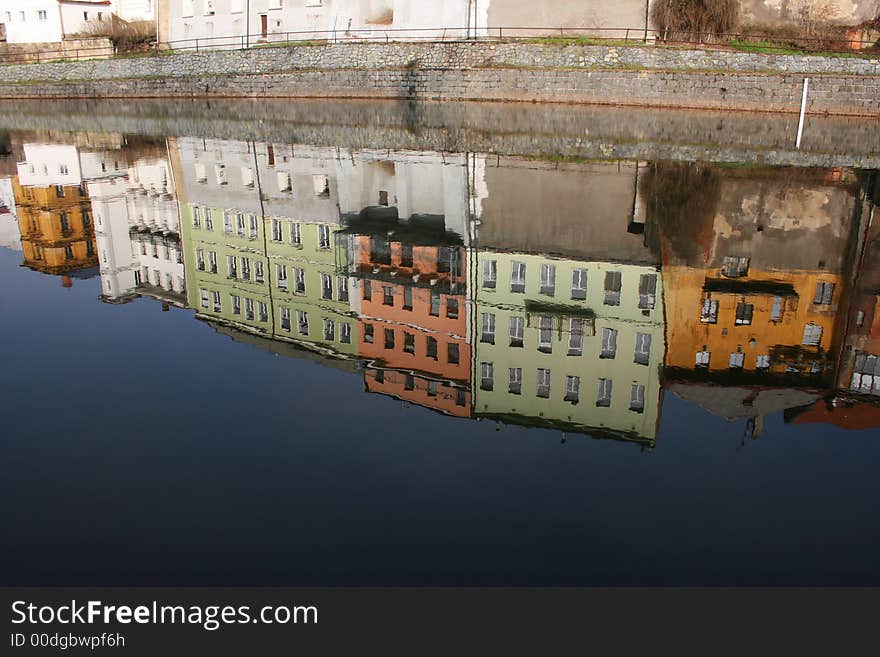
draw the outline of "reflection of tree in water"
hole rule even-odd
[[[670,260],[695,265],[704,259],[720,197],[721,180],[716,167],[702,163],[654,162],[649,165],[647,172],[640,180],[640,193],[645,202],[648,216],[658,228],[665,247],[670,253],[663,253],[664,261]]]
[[[12,153],[11,148],[11,141],[9,132],[0,131],[0,157],[8,156]]]

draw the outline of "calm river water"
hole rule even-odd
[[[880,236],[873,220],[880,191],[877,172],[850,166],[772,166],[747,157],[750,146],[719,142],[733,161],[664,150],[657,159],[623,139],[603,157],[577,156],[551,136],[462,133],[386,105],[358,105],[374,119],[348,126],[345,105],[327,104],[325,122],[277,119],[271,129],[212,102],[201,123],[192,108],[126,122],[126,109],[100,116],[42,107],[24,128],[0,127],[0,298],[4,555],[0,578],[4,584],[542,584],[879,584],[876,469],[880,456]],[[393,130],[382,117],[399,110],[402,124]]]

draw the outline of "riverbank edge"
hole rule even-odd
[[[240,51],[187,52],[160,56],[0,67],[0,97],[14,99],[191,98],[309,98],[536,102],[794,113],[799,112],[805,78],[810,78],[806,110],[808,114],[880,117],[880,60],[766,55],[740,52],[633,47],[468,43],[370,44],[277,47]]]

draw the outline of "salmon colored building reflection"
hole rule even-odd
[[[465,417],[470,416],[472,404],[470,383],[471,351],[467,338],[466,273],[465,250],[458,236],[429,221],[413,218],[406,224],[355,225],[355,276],[360,279],[360,356],[366,360],[365,385],[368,391],[386,394],[448,414]]]

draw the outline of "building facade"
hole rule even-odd
[[[29,0],[25,2],[18,0],[0,0],[0,21],[8,43],[56,43],[87,30],[94,25],[110,21],[113,9],[110,0]]]

